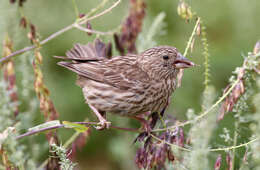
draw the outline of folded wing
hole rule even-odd
[[[149,78],[147,74],[139,68],[135,61],[137,56],[136,55],[122,56],[113,57],[112,59],[108,59],[97,55],[99,54],[93,44],[89,43],[88,45],[84,45],[76,44],[73,49],[67,52],[66,55],[69,57],[56,57],[68,60],[72,60],[72,62],[66,62],[62,61],[57,64],[76,72],[80,76],[89,79],[103,83],[108,84],[117,88],[124,90],[136,89],[136,87],[144,86],[149,84]]]

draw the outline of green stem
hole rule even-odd
[[[76,18],[79,18],[79,11],[75,0],[72,0],[73,5],[74,7]]]
[[[183,54],[183,56],[187,57],[186,56],[187,54],[189,49],[191,46],[193,38],[194,37],[198,26],[200,22],[200,18],[198,18],[193,30],[191,35],[188,41],[187,45]]]
[[[237,137],[238,133],[237,135],[238,122],[236,120],[234,130],[234,134],[233,145],[236,146],[237,144]],[[235,166],[235,158],[236,148],[233,148],[233,154],[232,165],[231,170],[234,170]]]

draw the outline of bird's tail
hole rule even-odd
[[[110,54],[111,50],[111,45],[109,44],[107,45],[102,42],[98,39],[96,39],[94,43],[88,43],[87,45],[83,45],[78,43],[74,45],[74,46],[71,50],[67,51],[66,56],[68,57],[60,56],[53,56],[56,58],[60,58],[60,59],[76,61],[80,62],[89,61],[96,61],[105,59],[109,57],[108,54]]]

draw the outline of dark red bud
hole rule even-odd
[[[83,13],[79,14],[79,18],[81,18],[85,17],[85,14],[81,14]]]
[[[89,21],[86,23],[86,28],[90,30],[92,30],[92,27]],[[87,32],[87,33],[90,37],[92,34],[91,32]]]
[[[27,26],[27,22],[25,17],[22,17],[20,20],[20,25],[22,28],[26,28]]]
[[[215,170],[219,170],[221,166],[221,159],[222,161],[221,155],[218,155],[218,156],[215,163],[214,168]]]

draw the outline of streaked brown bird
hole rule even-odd
[[[85,45],[76,44],[73,49],[72,49],[66,53],[67,57],[56,57],[73,61],[69,62],[60,62],[57,64],[69,69],[78,74],[77,84],[83,89],[83,92],[86,102],[96,115],[100,122],[99,123],[98,129],[109,128],[110,124],[112,124],[105,119],[105,113],[108,112],[123,116],[127,116],[131,117],[148,112],[153,113],[157,112],[158,113],[163,112],[167,106],[171,95],[176,88],[177,81],[175,80],[180,69],[187,68],[194,66],[193,62],[190,61],[181,55],[175,47],[167,46],[160,46],[151,48],[146,50],[140,54],[128,54],[125,56],[115,56],[110,59],[100,56],[100,50],[90,43]]]

